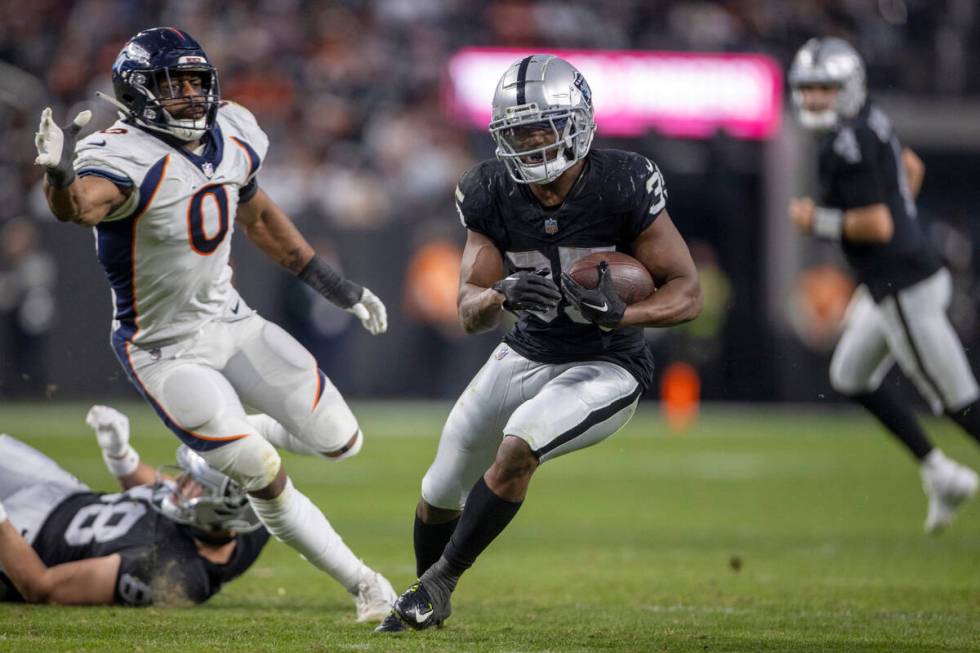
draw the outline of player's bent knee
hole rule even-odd
[[[364,438],[362,431],[358,428],[354,434],[346,444],[338,449],[320,452],[321,456],[331,461],[335,462],[354,457],[362,450]]]
[[[189,365],[175,369],[166,379],[162,385],[162,402],[172,418],[180,427],[193,430],[198,429],[216,418],[223,403],[221,391],[210,377],[192,366]]]
[[[861,394],[867,391],[867,380],[858,378],[857,376],[848,370],[846,365],[842,360],[835,357],[832,361],[830,366],[829,377],[831,385],[835,391],[843,395],[851,397]]]
[[[281,459],[275,447],[257,435],[251,435],[211,450],[200,452],[210,466],[227,475],[240,484],[245,492],[253,493],[269,486],[275,481],[282,465]]]
[[[532,451],[528,442],[518,436],[506,436],[498,449],[497,455],[491,471],[496,476],[503,480],[531,476],[539,465],[538,459]]]
[[[464,505],[466,496],[470,488],[463,488],[456,480],[442,477],[431,469],[423,477],[421,485],[421,501],[430,508],[443,511],[461,511]]]

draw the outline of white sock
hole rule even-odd
[[[359,580],[367,568],[346,545],[320,510],[303,494],[295,488],[288,478],[283,492],[275,499],[267,500],[249,496],[249,500],[255,512],[270,533],[294,549],[315,566],[327,573],[352,593],[356,593]]]
[[[263,438],[277,448],[303,455],[317,455],[316,451],[307,444],[289,432],[278,422],[269,416],[264,414],[247,415],[247,420]]]

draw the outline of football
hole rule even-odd
[[[598,285],[599,265],[602,261],[606,261],[612,276],[613,285],[620,298],[628,305],[648,298],[655,290],[653,279],[644,265],[634,258],[626,254],[612,251],[613,252],[599,252],[588,255],[575,262],[568,271],[569,275],[583,287],[593,289]]]

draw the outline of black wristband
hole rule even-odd
[[[343,277],[318,255],[314,255],[310,261],[299,273],[297,277],[331,302],[344,309],[349,309],[360,301],[363,295],[363,287]]]

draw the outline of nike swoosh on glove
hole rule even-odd
[[[387,328],[387,319],[386,308],[382,301],[368,289],[364,288],[360,301],[346,310],[354,315],[359,319],[366,330],[373,335],[378,335],[385,332]]]
[[[491,288],[504,295],[503,308],[511,312],[524,311],[546,311],[556,307],[561,299],[561,294],[556,284],[546,276],[547,271],[530,271],[524,270],[513,274],[492,284]]]
[[[60,128],[53,122],[52,111],[49,106],[42,111],[38,131],[35,135],[35,143],[38,154],[34,164],[46,167],[49,182],[57,189],[64,189],[74,181],[75,175],[73,164],[75,156],[75,148],[79,132],[91,120],[92,112],[87,110],[81,112],[68,124]]]
[[[617,327],[622,320],[627,305],[618,295],[614,287],[607,263],[603,261],[598,265],[599,275],[599,281],[595,289],[587,289],[574,280],[566,271],[562,273],[562,286],[566,300],[573,306],[579,310],[583,317],[604,330],[611,330]]]

